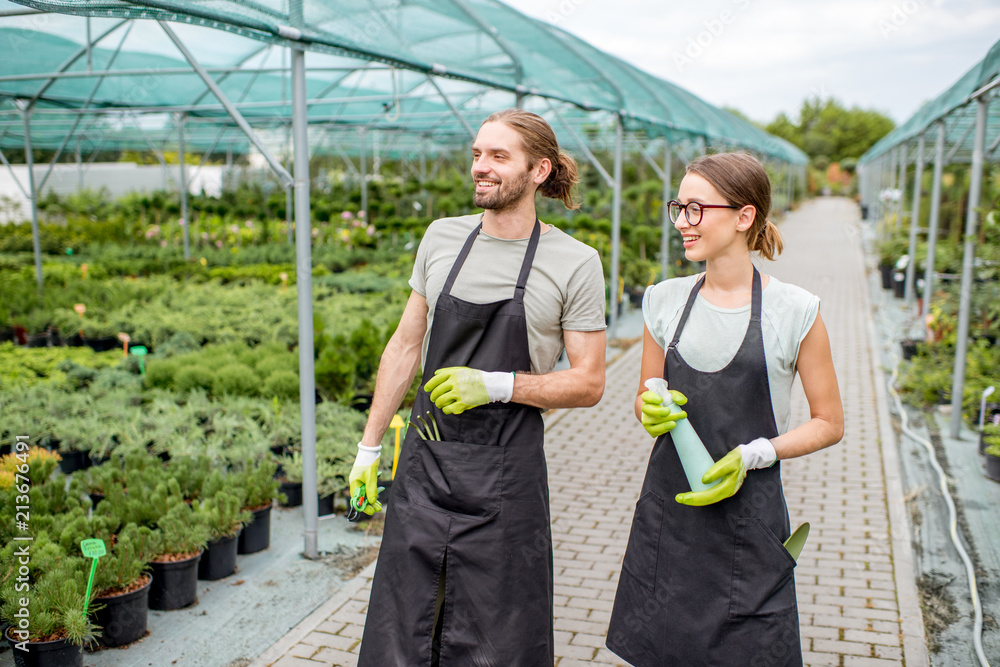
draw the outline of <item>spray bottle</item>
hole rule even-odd
[[[709,489],[721,482],[721,479],[707,485],[702,482],[702,477],[715,462],[687,418],[675,421],[675,427],[669,432],[675,446],[690,487],[692,491],[701,491]],[[670,408],[671,413],[680,413],[684,410],[675,403],[668,389],[667,382],[662,378],[650,378],[645,383],[646,388],[660,396],[663,400],[662,406]]]

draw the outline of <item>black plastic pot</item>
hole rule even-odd
[[[169,610],[180,609],[194,604],[197,600],[197,586],[198,564],[201,557],[200,553],[183,561],[161,562],[153,562],[149,564],[152,570],[153,584],[149,593],[149,608],[156,610]]]
[[[152,586],[151,576],[143,587],[122,595],[99,597],[95,599],[95,606],[102,605],[100,609],[92,613],[93,622],[102,628],[98,643],[101,647],[114,647],[129,644],[141,638],[146,634],[147,626],[149,594]]]
[[[881,277],[882,289],[892,289],[893,285],[893,264],[879,264],[879,269]]]
[[[905,274],[898,272],[893,275],[893,288],[895,297],[901,299],[905,297]]]
[[[317,516],[323,516],[333,514],[334,510],[334,494],[322,497],[318,497],[317,502]]]
[[[40,333],[27,335],[26,346],[30,348],[47,347],[51,347],[52,341],[48,331]]]
[[[236,569],[236,562],[239,532],[233,535],[209,542],[198,564],[198,571],[197,578],[201,580],[208,580],[212,581],[224,578],[234,573]]]
[[[253,554],[268,548],[270,539],[270,527],[271,505],[253,511],[253,518],[251,522],[245,525],[239,536],[237,554]]]
[[[96,352],[102,352],[118,348],[122,345],[116,336],[107,336],[109,337],[87,338],[84,339],[84,344],[92,349]]]
[[[81,451],[58,451],[61,458],[59,464],[60,470],[65,474],[70,474],[76,471],[90,467],[91,463],[89,452]]]
[[[917,353],[917,346],[920,341],[909,339],[900,341],[903,360],[911,360]]]
[[[64,339],[65,345],[72,347],[81,347],[85,345],[84,339],[78,332]]]
[[[301,482],[293,482],[283,481],[278,490],[286,496],[286,501],[280,504],[286,507],[296,507],[302,505],[302,486]]]
[[[986,476],[992,480],[1000,482],[1000,457],[989,455],[985,455],[986,469]]]
[[[83,651],[81,646],[72,643],[65,639],[44,642],[28,643],[26,652],[13,647],[19,642],[10,636],[10,628],[4,633],[13,650],[14,663],[16,667],[83,667]]]

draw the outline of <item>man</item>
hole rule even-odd
[[[510,108],[486,118],[472,147],[475,202],[483,214],[437,220],[429,226],[418,250],[410,284],[413,289],[399,326],[382,355],[371,412],[350,478],[352,495],[364,483],[370,513],[381,509],[376,494],[380,441],[423,359],[423,386],[417,397],[395,477],[361,646],[360,667],[442,665],[515,667],[553,664],[552,565],[548,496],[541,410],[595,405],[603,395],[605,370],[604,278],[598,252],[535,218],[535,192],[575,208],[570,191],[578,179],[574,160],[560,151],[552,128],[538,115]],[[571,368],[552,372],[564,347]]]

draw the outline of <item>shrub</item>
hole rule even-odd
[[[212,383],[212,393],[217,396],[230,395],[242,395],[251,396],[256,395],[259,385],[259,380],[256,374],[247,366],[236,363],[231,363],[218,369]]]
[[[200,389],[211,390],[215,378],[210,370],[200,365],[186,365],[178,371],[174,378],[173,386],[176,391],[182,392],[186,392],[196,389]]]
[[[300,384],[298,375],[291,371],[283,370],[279,370],[270,374],[265,381],[261,390],[261,393],[265,398],[274,397],[281,399],[297,400],[299,397],[299,392]]]

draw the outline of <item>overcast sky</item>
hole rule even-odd
[[[981,59],[1000,37],[1000,0],[701,0],[670,3],[657,0],[502,0],[526,14],[553,23],[644,70],[678,84],[714,105],[735,107],[755,120],[769,122],[781,111],[796,119],[803,100],[812,96],[833,97],[846,105],[882,111],[899,123],[910,117],[923,103],[937,96]]]

